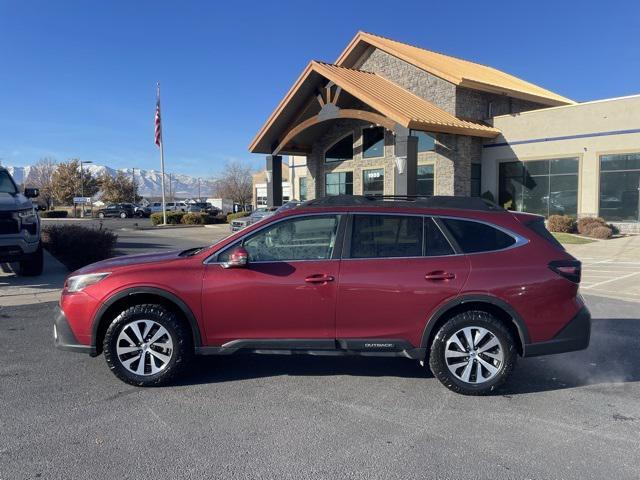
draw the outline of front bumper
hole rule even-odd
[[[39,241],[38,237],[25,234],[17,234],[15,235],[0,235],[0,262],[12,262],[19,261],[23,256],[34,252],[38,249]]]
[[[86,353],[92,356],[96,356],[97,354],[95,346],[85,345],[79,343],[69,325],[66,317],[63,311],[59,310],[54,322],[54,343],[57,348],[64,350],[82,353]]]
[[[561,353],[585,349],[589,346],[591,327],[591,314],[585,305],[579,311],[564,328],[563,327],[554,338],[548,341],[528,344],[524,345],[524,356],[528,357],[552,354]]]

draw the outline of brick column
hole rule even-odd
[[[418,138],[414,136],[397,135],[395,142],[395,157],[401,157],[406,156],[406,167],[404,173],[399,173],[396,164],[395,185],[395,195],[404,195],[413,196],[417,194],[417,166]]]
[[[267,172],[271,172],[271,182],[267,176],[267,205],[270,207],[282,205],[282,156],[268,155],[266,158],[266,168]]]

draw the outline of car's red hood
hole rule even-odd
[[[179,258],[180,250],[171,250],[173,251],[162,252],[158,252],[143,254],[130,255],[112,258],[94,263],[81,268],[73,273],[74,275],[79,274],[83,274],[97,272],[106,272],[125,267],[164,261]]]

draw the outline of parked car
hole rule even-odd
[[[234,213],[234,204],[233,200],[229,199],[221,198],[208,198],[207,201],[209,203],[214,207],[222,214],[226,216],[230,213]]]
[[[151,213],[151,209],[150,206],[136,205],[134,205],[134,216],[142,218],[146,218],[150,217]]]
[[[232,220],[230,224],[230,231],[235,232],[241,230],[252,224],[257,222],[267,217],[275,214],[277,207],[263,207],[255,209],[252,213],[247,216],[238,218]]]
[[[31,200],[39,196],[39,190],[35,188],[27,188],[21,193],[7,169],[0,166],[0,263],[7,262],[19,262],[19,274],[27,276],[41,275],[43,268],[43,251],[40,239],[40,219],[36,208]]]
[[[197,203],[188,204],[186,212],[199,213],[207,213],[213,216],[217,216],[220,212],[217,208],[213,207],[210,202],[195,202]]]
[[[508,211],[477,198],[443,197],[406,201],[344,196],[310,201],[299,207],[276,214],[209,247],[100,261],[72,273],[66,280],[54,329],[56,346],[93,355],[103,354],[112,373],[132,385],[153,386],[167,383],[183,369],[192,355],[224,355],[245,351],[288,354],[398,356],[427,362],[436,378],[454,392],[473,395],[488,394],[498,388],[510,375],[518,358],[585,349],[590,341],[590,314],[578,292],[582,266],[546,230],[542,216]]]
[[[100,209],[96,212],[97,217],[102,219],[109,217],[130,218],[134,216],[134,205],[127,203],[116,203],[112,204],[109,204],[104,207]]]
[[[185,202],[165,202],[165,211],[186,211],[187,207]],[[153,213],[162,212],[162,202],[153,202],[150,206],[150,212]]]

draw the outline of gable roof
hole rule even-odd
[[[499,130],[484,124],[460,119],[418,96],[377,74],[314,61],[312,64],[314,69],[352,95],[404,127],[438,132],[459,133],[492,138],[499,134]]]
[[[571,104],[575,102],[558,94],[494,68],[427,50],[383,37],[364,32],[358,33],[337,60],[335,65],[347,67],[353,67],[368,46],[373,46],[428,72],[459,86],[478,90],[507,95],[552,106]]]
[[[394,122],[406,128],[493,138],[499,134],[499,130],[482,123],[460,119],[375,73],[341,67],[316,61],[311,61],[254,138],[249,147],[251,153],[272,153],[272,145],[279,142],[285,131],[294,126],[289,124],[296,109],[296,102],[300,103],[301,97],[315,93],[319,81],[332,82],[357,99],[363,102]]]

